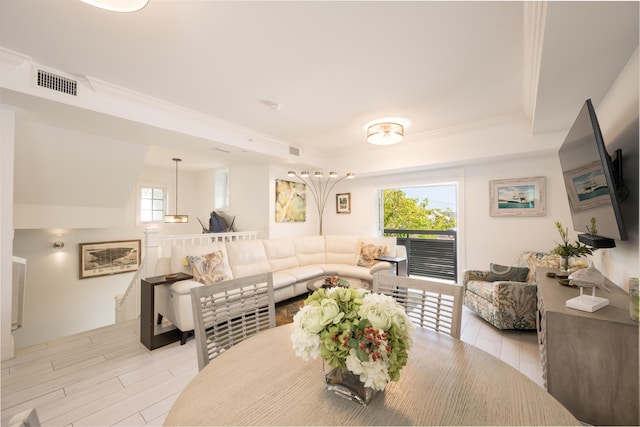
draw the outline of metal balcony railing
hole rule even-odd
[[[384,229],[384,236],[396,236],[398,245],[406,246],[408,262],[408,274],[412,275],[449,280],[457,282],[457,232],[453,230],[418,230]]]

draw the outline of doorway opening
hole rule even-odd
[[[397,187],[379,190],[380,210],[380,226],[383,236],[396,236],[398,244],[407,247],[408,274],[457,282],[457,183],[441,183],[428,185]]]

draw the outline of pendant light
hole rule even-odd
[[[176,178],[175,183],[176,181],[175,190],[176,197],[175,208],[175,215],[164,215],[164,223],[188,223],[188,215],[179,215],[178,212],[178,163],[183,160],[179,158],[174,158],[172,159],[176,164]]]

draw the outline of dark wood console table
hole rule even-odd
[[[192,279],[191,275],[183,273],[177,273],[176,277],[168,278],[164,275],[151,277],[141,280],[140,341],[148,348],[152,350],[171,343],[180,340],[182,333],[176,328],[170,330],[159,334],[155,334],[155,296],[154,287],[160,285],[168,285],[181,280],[187,280]]]
[[[639,331],[637,322],[630,319],[628,294],[611,282],[606,283],[611,293],[601,290],[596,291],[597,296],[609,299],[609,305],[592,313],[565,307],[565,301],[579,295],[579,289],[560,285],[556,279],[547,277],[546,273],[559,271],[546,268],[536,268],[538,306],[537,329],[546,390],[559,401],[579,420],[594,425],[636,425],[640,424],[639,393]]]
[[[380,256],[376,258],[376,260],[389,262],[393,264],[397,276],[408,276],[407,262],[407,258],[402,257]]]

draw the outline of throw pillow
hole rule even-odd
[[[496,264],[490,263],[490,269],[489,274],[485,277],[485,281],[491,281],[489,282],[500,281],[507,281],[522,282],[526,281],[527,275],[529,272],[529,268],[525,267],[521,267],[507,266]]]
[[[371,267],[379,262],[376,258],[384,254],[386,248],[383,246],[379,246],[372,244],[360,244],[360,251],[357,263],[358,266],[367,267]]]
[[[191,256],[189,255],[186,257],[191,267],[192,273],[194,280],[204,284],[210,284],[230,279],[225,269],[223,254],[220,250],[215,252],[201,256]]]

